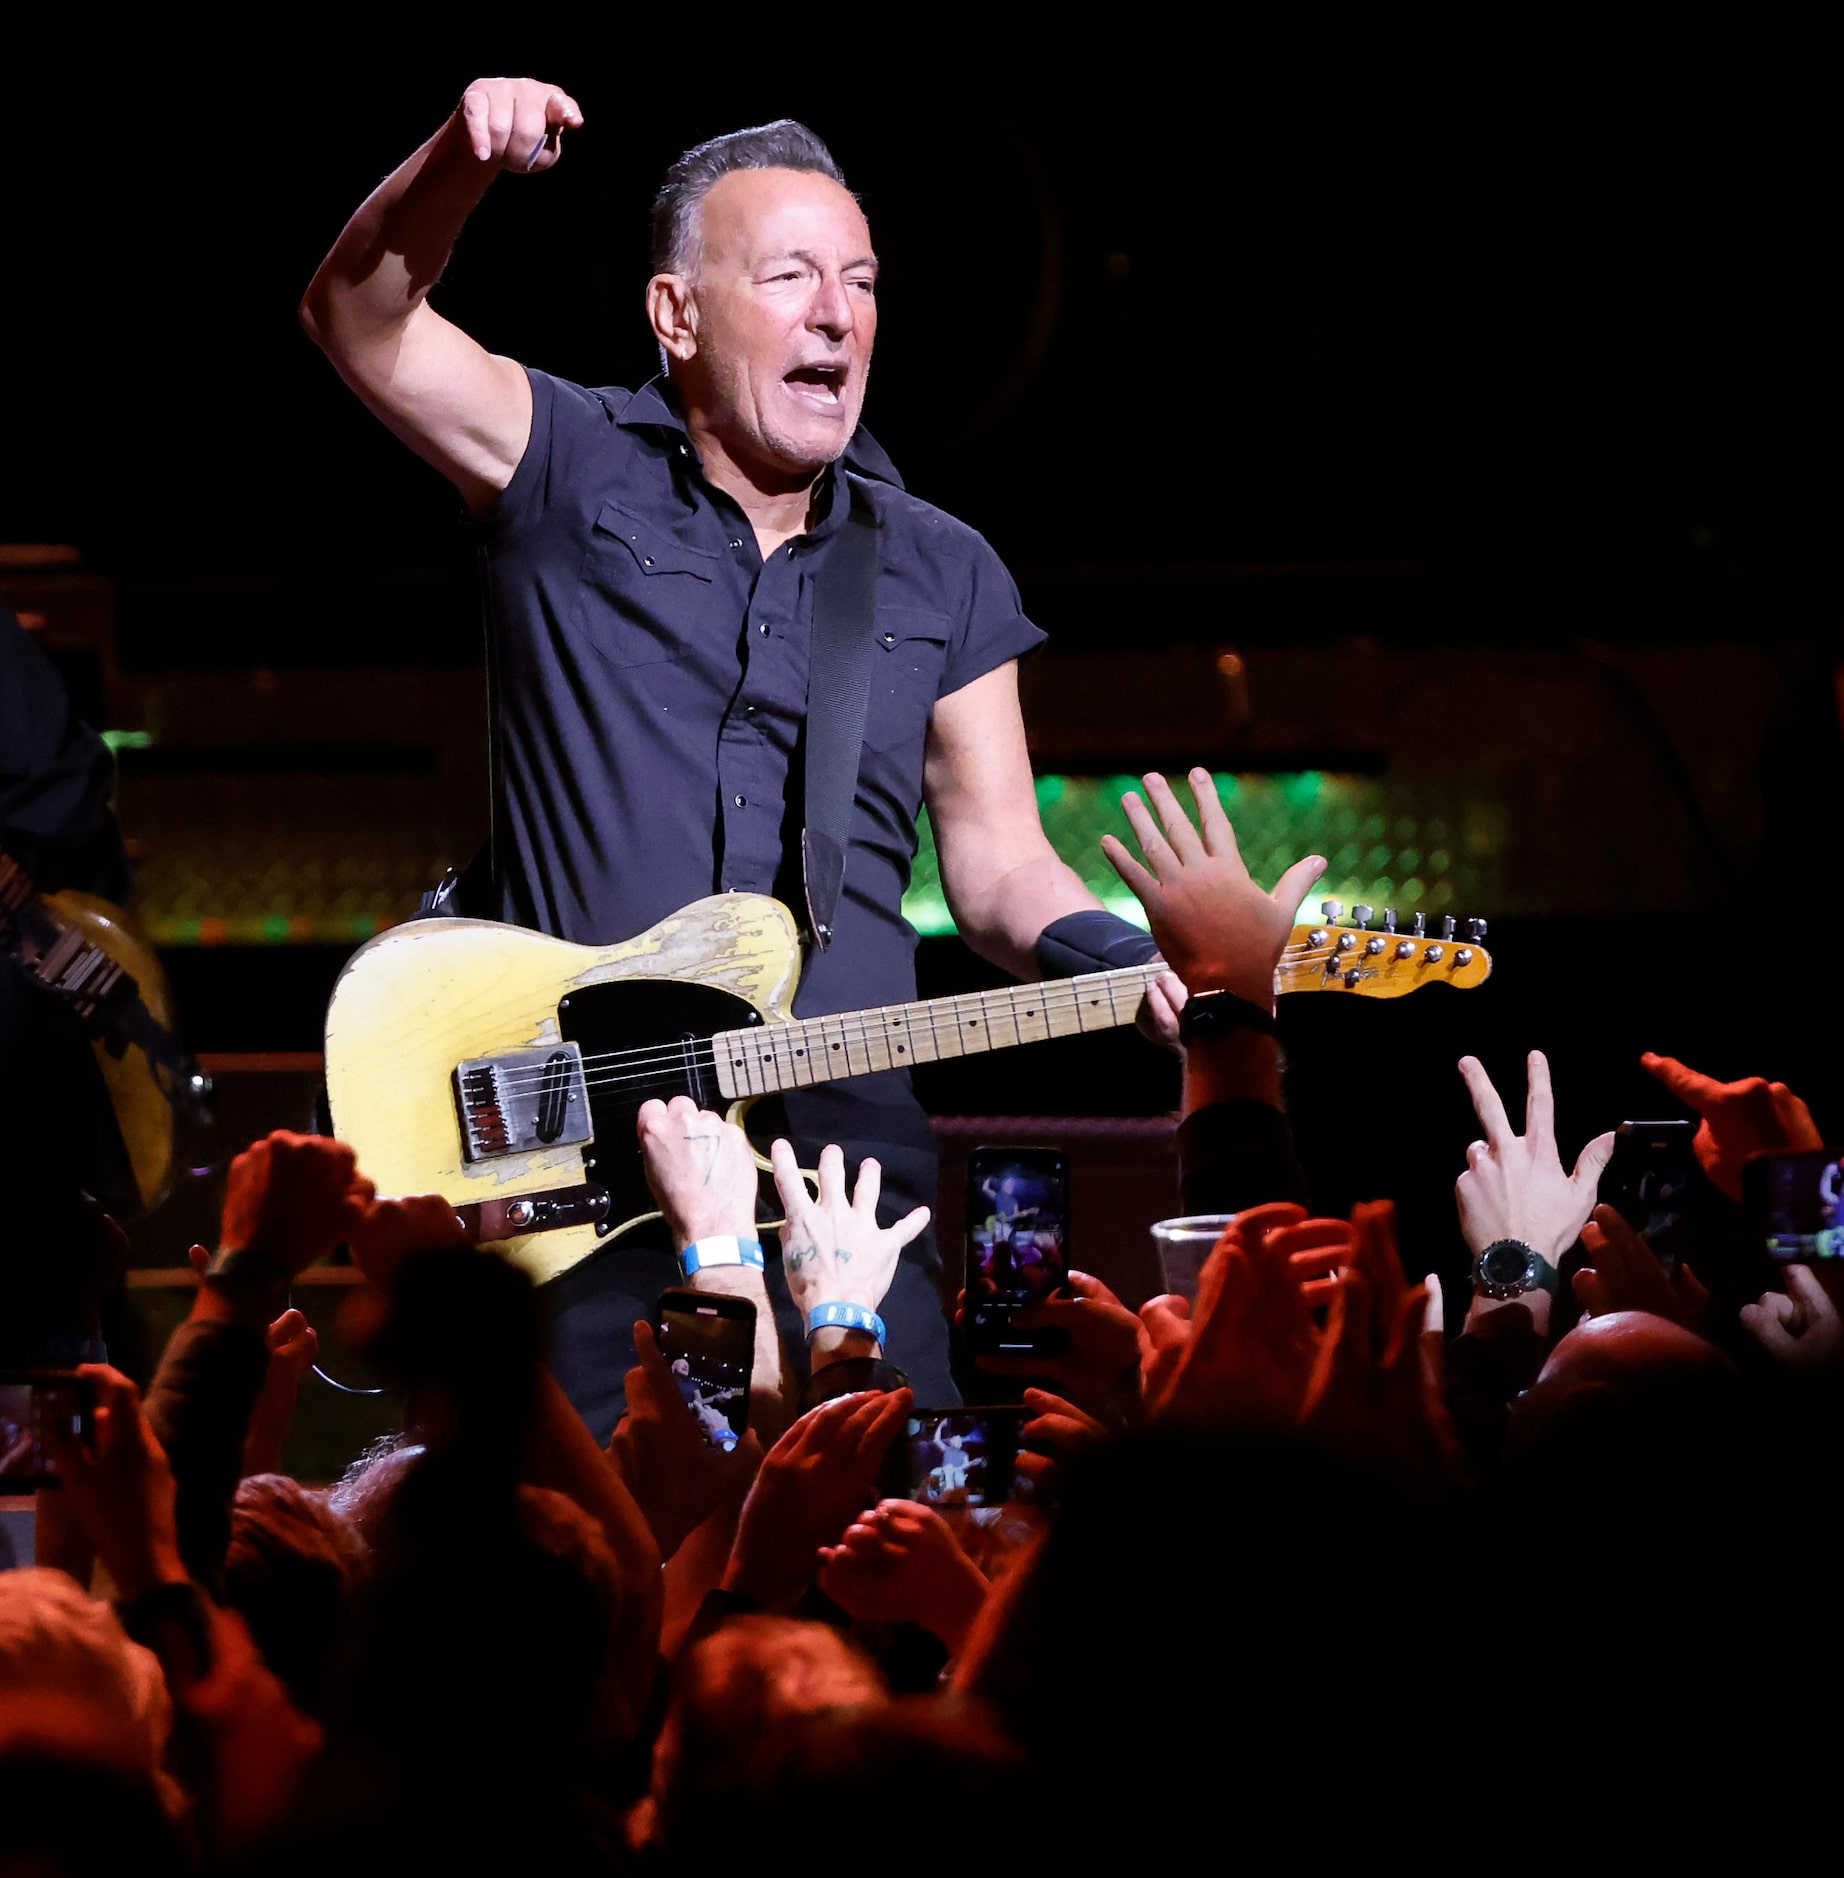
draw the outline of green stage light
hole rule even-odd
[[[1285,774],[1219,774],[1213,779],[1236,828],[1239,850],[1255,879],[1269,886],[1300,856],[1317,851],[1332,864],[1304,911],[1313,918],[1324,898],[1431,913],[1498,905],[1506,818],[1497,804],[1455,799],[1397,779],[1312,770]],[[1046,775],[1036,779],[1037,804],[1050,843],[1108,910],[1144,927],[1144,912],[1106,862],[1099,837],[1108,831],[1137,848],[1120,805],[1124,793],[1142,790],[1138,777]],[[903,912],[919,935],[942,936],[953,932],[926,812]],[[1189,807],[1189,789],[1180,785],[1179,798]]]

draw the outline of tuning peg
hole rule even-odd
[[[1477,942],[1482,940],[1487,936],[1488,925],[1486,920],[1481,918],[1470,918],[1465,921],[1465,935],[1469,941]]]
[[[1342,912],[1342,903],[1338,900],[1329,898],[1322,903],[1322,914],[1328,922],[1336,923]]]
[[[1396,921],[1397,917],[1395,909],[1390,907],[1384,907],[1382,915],[1384,932],[1392,933],[1396,932]]]
[[[1455,935],[1457,928],[1457,922],[1454,916],[1443,916],[1441,937],[1446,940],[1451,940]]]
[[[1374,915],[1374,908],[1367,904],[1359,903],[1354,906],[1352,914],[1354,924],[1361,928],[1367,928]]]
[[[1425,922],[1425,914],[1419,911],[1414,914],[1412,930],[1413,936],[1417,938],[1424,937],[1426,929]]]

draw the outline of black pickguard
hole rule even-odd
[[[714,1077],[707,1040],[714,1034],[761,1022],[755,1008],[739,997],[708,986],[686,981],[631,979],[575,990],[559,1004],[558,1019],[563,1039],[577,1043],[583,1051],[594,1138],[584,1149],[586,1181],[606,1187],[612,1197],[599,1236],[654,1208],[636,1138],[635,1118],[646,1100],[688,1095],[702,1107],[720,1112],[727,1105]]]

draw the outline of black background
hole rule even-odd
[[[666,163],[691,140],[784,112],[825,135],[864,199],[885,266],[881,339],[866,417],[918,491],[987,531],[1062,644],[1119,640],[1122,602],[1056,576],[1074,566],[1166,566],[1168,583],[1132,613],[1136,638],[1355,632],[1451,639],[1680,637],[1828,628],[1837,594],[1836,126],[1814,46],[1694,35],[1278,45],[1224,25],[1142,34],[1137,21],[994,29],[973,14],[909,13],[898,24],[745,14],[663,18],[563,5],[526,30],[462,10],[374,8],[338,23],[179,7],[150,29],[14,13],[0,507],[11,539],[69,539],[124,582],[125,652],[147,666],[474,658],[473,618],[446,580],[465,560],[446,489],[368,419],[295,327],[297,297],[349,211],[485,71],[527,71],[570,86],[588,116],[555,174],[501,181],[466,233],[438,303],[491,347],[584,381],[636,383],[654,369],[640,308],[649,195]],[[1297,591],[1246,573],[1330,563],[1394,576]],[[315,605],[370,576],[363,604]],[[173,593],[175,576],[243,599]]]

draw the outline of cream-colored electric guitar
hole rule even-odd
[[[651,1212],[633,1121],[645,1100],[685,1094],[738,1120],[752,1098],[832,1080],[1131,1023],[1158,964],[803,1020],[792,1015],[801,955],[793,916],[775,899],[733,893],[699,900],[620,946],[588,948],[503,924],[437,917],[384,931],[356,952],[336,985],[326,1021],[326,1075],[334,1127],[384,1196],[439,1192],[457,1206],[480,1242],[497,1246],[541,1280],[560,1274]],[[1491,972],[1480,921],[1436,934],[1361,923],[1339,926],[1330,901],[1324,926],[1294,928],[1277,971],[1276,990],[1393,998],[1435,982],[1472,988]]]

